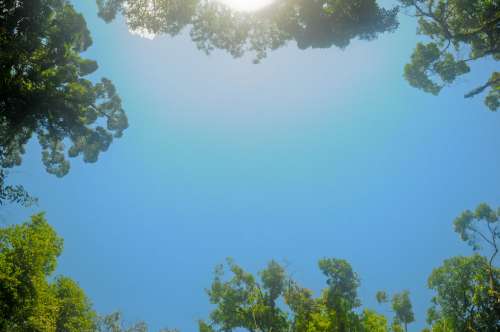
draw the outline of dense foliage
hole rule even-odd
[[[200,49],[209,52],[215,49],[227,50],[232,56],[238,57],[247,52],[254,53],[256,62],[265,57],[267,52],[278,48],[293,40],[299,48],[325,48],[333,46],[344,48],[355,38],[371,40],[381,33],[394,30],[398,25],[396,18],[397,8],[387,10],[378,6],[376,0],[279,0],[267,7],[254,13],[235,12],[223,4],[216,1],[190,0],[97,0],[100,16],[107,22],[113,20],[118,13],[124,15],[131,30],[148,35],[165,34],[176,35],[185,27],[189,28],[191,37]]]
[[[37,137],[42,149],[42,160],[48,173],[61,177],[68,173],[70,166],[67,157],[83,156],[84,162],[95,162],[101,152],[106,151],[115,137],[120,137],[127,126],[127,119],[121,106],[121,102],[111,81],[105,78],[95,83],[85,77],[96,71],[98,65],[95,61],[83,58],[80,54],[91,46],[92,40],[83,16],[75,12],[74,7],[65,0],[2,0],[0,6],[0,101],[0,202],[9,201],[29,202],[26,192],[20,187],[7,186],[5,182],[6,170],[20,164],[25,151],[24,147],[33,136]]]
[[[63,332],[92,331],[95,313],[91,310],[89,301],[76,283],[69,278],[59,277],[49,283],[48,279],[55,271],[57,259],[62,250],[62,241],[44,219],[43,215],[39,214],[32,217],[31,221],[21,225],[13,226],[0,230],[0,330],[16,332],[33,331],[54,331]]]

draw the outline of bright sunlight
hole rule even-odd
[[[235,10],[240,11],[244,11],[249,12],[258,10],[263,8],[271,4],[274,0],[216,0],[227,5]]]

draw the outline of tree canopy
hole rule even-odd
[[[20,332],[29,331],[80,332],[93,331],[95,314],[88,299],[78,285],[71,279],[64,277],[57,277],[52,283],[48,279],[54,273],[57,262],[57,257],[61,254],[63,242],[49,225],[41,213],[32,217],[30,221],[23,224],[0,229],[0,331]]]
[[[255,332],[273,331],[280,332],[336,332],[359,331],[389,331],[386,318],[372,310],[366,309],[361,312],[354,310],[361,305],[357,295],[357,290],[359,286],[359,278],[347,261],[339,259],[328,258],[319,261],[319,268],[325,276],[327,286],[318,297],[314,297],[312,291],[302,287],[287,275],[284,268],[272,260],[265,269],[259,273],[259,278],[245,271],[232,260],[228,260],[228,267],[232,275],[230,279],[225,279],[223,266],[217,266],[214,279],[208,293],[211,303],[215,305],[215,309],[211,312],[209,322],[199,321],[200,332],[233,331],[240,329]]]
[[[412,305],[408,291],[396,293],[391,297],[391,306],[394,318],[390,324],[386,317],[368,308],[362,308],[358,293],[360,278],[347,261],[334,258],[324,258],[317,263],[326,280],[326,287],[316,297],[313,291],[302,286],[289,275],[284,267],[273,260],[256,276],[246,271],[230,258],[225,265],[217,265],[213,280],[207,292],[210,301],[214,306],[208,320],[199,320],[199,332],[224,332],[239,331],[262,332],[407,332],[407,326],[415,320]],[[146,322],[138,322],[128,326],[123,323],[121,314],[117,312],[104,316],[97,315],[83,290],[72,279],[62,276],[54,276],[58,257],[62,253],[63,241],[47,222],[43,214],[36,214],[28,221],[22,224],[0,228],[0,330],[16,332],[32,331],[37,332],[148,332]],[[495,286],[499,282],[500,270],[489,262],[488,258],[476,254],[468,257],[459,256],[448,259],[432,272],[428,280],[428,287],[435,292],[428,314],[427,320],[429,327],[422,332],[457,332],[497,331],[500,327],[500,302],[491,289],[490,277],[494,279]],[[387,293],[380,290],[375,296],[380,303],[389,302]],[[480,204],[478,210],[481,217],[486,210],[485,204]],[[163,329],[159,332],[180,332],[177,330]]]
[[[239,57],[247,52],[254,53],[256,63],[266,56],[267,52],[283,46],[290,41],[295,41],[299,49],[336,47],[344,48],[355,38],[370,40],[375,38],[381,33],[395,30],[398,25],[397,18],[397,8],[387,9],[381,8],[375,0],[277,0],[270,5],[254,13],[235,12],[222,3],[215,1],[189,0],[97,0],[99,16],[108,22],[114,19],[118,13],[123,15],[132,31],[154,35],[161,34],[176,35],[187,26],[192,39],[200,49],[208,53],[215,49],[225,50],[235,57]]]
[[[500,307],[496,297],[489,292],[488,263],[484,257],[477,255],[467,257],[454,257],[445,261],[442,266],[434,270],[428,280],[429,287],[437,292],[432,301],[434,305],[429,309],[428,322],[433,325],[433,331],[477,331],[492,332],[500,330]],[[500,270],[495,267],[494,276],[497,283],[500,277]]]
[[[74,10],[73,6],[66,0],[33,0],[27,1],[8,0],[0,2],[0,93],[0,201],[23,201],[27,195],[22,187],[7,186],[5,182],[6,170],[21,164],[26,144],[35,135],[42,149],[42,160],[48,173],[61,177],[68,173],[70,166],[67,157],[82,156],[85,162],[96,162],[100,153],[108,149],[114,137],[120,137],[128,125],[127,118],[121,105],[121,101],[112,82],[104,77],[97,83],[84,77],[95,72],[98,66],[95,61],[83,58],[80,54],[91,46],[92,40],[84,18]]]
[[[405,77],[411,85],[424,91],[437,95],[444,87],[453,83],[457,78],[470,72],[470,63],[486,58],[496,61],[500,60],[500,2],[491,0],[399,0],[403,7],[409,9],[418,20],[418,33],[429,37],[431,41],[427,43],[418,43],[411,57],[411,62],[405,66],[404,73]],[[464,95],[467,99],[486,91],[485,104],[491,111],[496,111],[500,105],[500,72],[493,71],[485,81]]]

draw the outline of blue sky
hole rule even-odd
[[[426,287],[427,276],[447,257],[471,253],[452,230],[452,220],[463,210],[484,201],[496,205],[500,192],[498,115],[490,112],[482,105],[482,98],[463,100],[463,94],[487,78],[495,63],[486,61],[473,67],[474,72],[436,98],[409,87],[402,77],[402,70],[416,42],[415,21],[403,16],[401,29],[371,42],[355,42],[346,49],[298,50],[294,44],[271,53],[260,65],[253,65],[250,58],[234,59],[220,51],[208,56],[197,50],[186,34],[173,38],[161,37],[151,41],[130,35],[122,20],[108,25],[97,18],[93,1],[75,1],[76,8],[84,13],[95,43],[86,54],[100,63],[98,75],[111,78],[119,90],[131,126],[94,165],[72,160],[72,170],[61,180],[44,173],[37,144],[30,144],[22,166],[12,172],[12,182],[22,182],[41,202],[33,209],[10,207],[1,213],[7,222],[18,222],[38,211],[46,211],[47,218],[66,242],[57,272],[76,278],[101,313],[121,310],[129,322],[143,318],[154,331],[166,325],[187,332],[196,331],[196,320],[207,317],[211,308],[204,290],[210,285],[214,266],[229,256],[254,273],[272,259],[286,263],[295,278],[304,285],[318,291],[326,284],[317,267],[318,258],[329,257],[347,258],[361,278],[360,297],[366,307],[380,309],[373,298],[377,290],[398,291],[410,289],[417,320],[409,330],[418,332],[423,326],[431,294]]]

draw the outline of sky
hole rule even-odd
[[[285,263],[295,279],[318,293],[326,284],[316,264],[324,256],[347,259],[361,278],[360,297],[364,306],[388,314],[374,299],[378,289],[392,293],[408,289],[411,293],[417,321],[408,330],[418,332],[425,324],[425,316],[432,294],[425,283],[432,270],[448,257],[472,253],[453,231],[452,220],[465,209],[472,209],[482,201],[496,206],[500,194],[499,115],[488,111],[479,98],[463,100],[463,94],[486,80],[495,63],[487,61],[474,65],[473,72],[436,97],[411,88],[402,77],[402,69],[418,39],[414,19],[401,15],[401,29],[372,41],[356,41],[344,50],[335,48],[299,50],[293,43],[268,55],[259,65],[252,64],[251,57],[236,59],[219,50],[208,56],[196,49],[186,32],[174,38],[162,36],[151,40],[130,34],[122,19],[107,25],[98,18],[94,1],[72,0],[76,8],[84,14],[95,43],[85,55],[100,62],[96,77],[107,76],[116,84],[131,125],[94,164],[85,164],[79,159],[71,160],[71,172],[61,180],[44,172],[36,142],[29,143],[23,165],[11,172],[12,183],[21,183],[41,201],[30,210],[11,206],[1,211],[3,223],[17,223],[42,210],[65,243],[57,271],[78,281],[101,314],[121,310],[127,322],[146,320],[153,331],[166,326],[186,332],[196,331],[197,320],[208,317],[211,307],[204,289],[209,288],[215,266],[229,257],[251,272],[258,272],[272,259]]]

